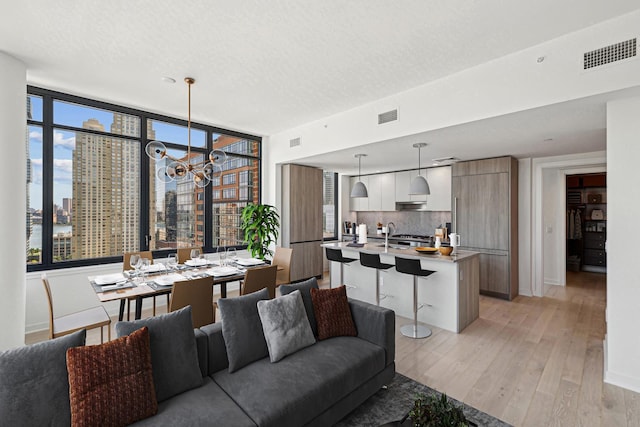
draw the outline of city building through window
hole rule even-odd
[[[193,161],[203,160],[213,148],[228,152],[228,160],[221,169],[221,175],[205,188],[198,188],[190,181],[178,180],[166,183],[156,177],[165,160],[151,160],[143,152],[148,141],[158,140],[164,143],[173,157],[186,158],[188,139],[186,121],[28,86],[26,143],[27,157],[27,183],[26,229],[28,270],[68,267],[119,261],[124,252],[143,250],[167,253],[180,247],[199,246],[211,251],[218,246],[243,247],[243,237],[240,228],[240,212],[247,203],[259,203],[261,138],[192,122],[191,139]]]

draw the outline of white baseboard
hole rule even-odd
[[[532,295],[531,290],[528,288],[519,288],[519,295],[524,296],[531,297]]]
[[[630,377],[612,372],[607,369],[608,365],[608,357],[607,336],[605,333],[605,338],[603,341],[603,354],[604,368],[603,381],[609,384],[617,386],[636,392],[640,393],[640,378],[636,378]]]
[[[546,285],[563,286],[558,279],[556,279],[544,278],[544,284]]]

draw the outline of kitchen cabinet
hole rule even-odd
[[[510,157],[497,158],[455,163],[452,168],[452,189],[453,227],[455,232],[461,235],[461,245],[463,249],[480,252],[480,292],[487,295],[510,299],[514,298],[518,293],[518,260],[517,251],[518,247],[517,222],[517,160]]]
[[[281,224],[281,246],[293,248],[291,267],[291,280],[294,281],[322,275],[323,254],[320,246],[323,242],[323,170],[311,167],[291,164],[282,165],[281,174],[281,191],[282,197],[280,210]]]
[[[427,168],[427,180],[430,187],[431,195],[426,196],[427,204],[427,209],[431,211],[451,211],[451,167],[447,166],[448,167]]]
[[[418,170],[409,170],[407,171],[401,171],[395,173],[395,202],[420,201],[426,201],[426,195],[409,195],[409,189],[411,181],[418,175]]]
[[[350,197],[350,211],[365,211],[369,210],[368,207],[368,197],[364,198],[354,198]],[[371,192],[369,188],[368,180],[369,176],[363,176],[359,177],[355,176],[350,178],[350,185],[348,191],[350,193],[355,183],[359,181],[363,182],[367,189],[370,196]]]
[[[395,173],[387,173],[379,175],[380,179],[380,211],[395,211]]]

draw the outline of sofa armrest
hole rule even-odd
[[[384,348],[386,355],[386,365],[394,364],[395,356],[395,312],[389,309],[373,305],[359,300],[349,299],[349,303],[356,328],[358,337]]]

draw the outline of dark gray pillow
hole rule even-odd
[[[87,332],[83,329],[72,334],[44,342],[9,350],[0,353],[0,409],[1,419],[0,424],[16,426],[69,426],[71,422],[68,373],[66,363],[66,350],[73,347],[84,346]]]
[[[317,324],[314,312],[311,296],[311,288],[319,289],[316,278],[315,277],[304,281],[293,284],[281,285],[279,288],[282,295],[286,295],[296,290],[300,290],[302,297],[306,313],[314,336],[318,336]]]
[[[257,292],[234,298],[222,298],[218,300],[218,306],[221,313],[222,325],[222,330],[229,362],[229,372],[234,372],[254,361],[261,359],[269,355],[257,306],[257,301],[269,299],[269,290],[265,288]]]
[[[158,402],[161,402],[175,395],[202,385],[203,379],[199,366],[196,340],[192,323],[191,306],[187,306],[179,310],[163,315],[127,322],[118,322],[115,327],[118,337],[126,336],[144,326],[148,326],[150,337],[150,344],[154,383]]]
[[[314,337],[308,321],[300,291],[296,290],[290,294],[270,300],[257,302],[257,306],[269,352],[270,360],[273,364],[286,356],[315,343]]]

